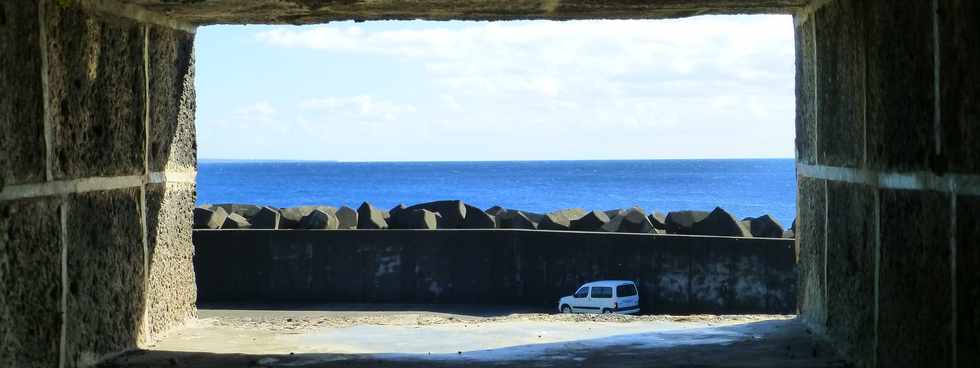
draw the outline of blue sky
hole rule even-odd
[[[197,117],[199,157],[203,159],[387,161],[529,160],[719,158],[793,158],[794,116],[794,53],[792,19],[788,16],[706,16],[676,20],[468,22],[343,22],[312,26],[211,26],[198,29],[196,48]]]

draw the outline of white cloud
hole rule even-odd
[[[301,107],[307,110],[323,114],[327,119],[336,120],[340,117],[357,122],[393,121],[399,118],[406,118],[405,115],[416,111],[415,107],[410,105],[378,100],[370,96],[362,95],[349,97],[333,97],[311,98],[300,103]]]
[[[261,120],[268,120],[275,116],[276,110],[268,101],[260,101],[251,105],[240,107],[236,112],[236,117]]]
[[[460,29],[438,28],[367,31],[358,26],[320,26],[308,29],[277,29],[258,33],[256,38],[265,45],[410,58],[426,64],[430,73],[454,88],[511,92],[523,90],[555,95],[555,81],[562,80],[574,84],[594,85],[618,77],[641,72],[654,83],[683,79],[720,79],[736,81],[742,86],[771,82],[786,82],[785,74],[774,75],[772,66],[793,59],[793,35],[788,17],[752,17],[752,21],[731,17],[699,17],[687,19],[654,21],[640,20],[604,20],[588,21],[508,23],[479,23]]]
[[[399,66],[397,71],[378,71],[389,76],[381,90],[360,88],[332,80],[317,80],[326,92],[303,96],[292,96],[290,102],[253,105],[247,114],[275,119],[332,146],[357,145],[367,139],[377,143],[371,157],[320,157],[327,159],[361,160],[659,158],[676,157],[789,156],[793,154],[794,84],[794,49],[792,21],[789,16],[708,16],[674,20],[624,20],[451,23],[374,23],[269,28],[250,34],[260,53],[292,52],[307,58],[372,60],[371,65]],[[466,156],[443,157],[450,145],[463,146]],[[281,117],[280,110],[296,116],[291,119]],[[400,84],[405,77],[412,85]]]

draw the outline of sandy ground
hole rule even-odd
[[[303,367],[380,366],[645,366],[653,360],[665,366],[741,366],[830,367],[842,364],[822,342],[815,340],[793,316],[755,315],[720,316],[710,315],[679,316],[573,315],[539,313],[517,310],[439,307],[426,310],[399,308],[385,310],[333,307],[326,310],[311,308],[302,310],[252,309],[201,309],[199,318],[176,330],[141,351],[121,357],[108,366],[173,366],[206,367],[230,366]]]

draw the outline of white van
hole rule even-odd
[[[639,312],[639,297],[635,283],[631,281],[617,280],[608,280],[585,283],[573,295],[563,297],[559,300],[558,308],[561,313],[610,313],[633,314]]]

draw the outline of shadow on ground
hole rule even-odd
[[[199,310],[229,311],[237,310],[242,311],[250,311],[335,312],[421,312],[460,315],[476,317],[499,317],[519,313],[554,313],[556,309],[537,306],[523,306],[505,305],[497,306],[454,304],[397,304],[393,303],[387,304],[377,303],[373,304],[359,303],[344,304],[332,303],[319,304],[303,303],[279,303],[257,304],[223,303],[201,303],[197,306]]]
[[[649,333],[616,335],[600,338],[541,344],[529,344],[486,350],[464,351],[453,354],[399,353],[351,354],[221,354],[202,352],[143,350],[125,355],[103,365],[105,367],[160,367],[171,366],[197,368],[230,367],[459,367],[652,367],[848,367],[826,343],[816,338],[797,320],[772,320],[730,326],[675,330]]]

